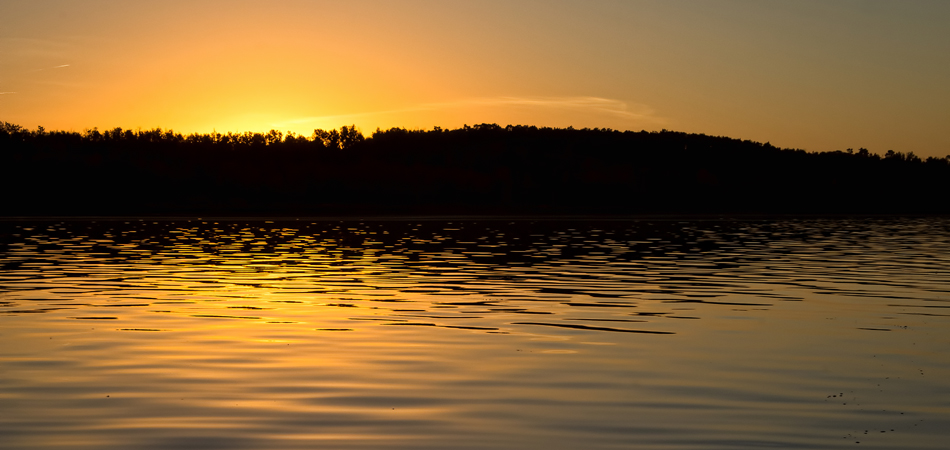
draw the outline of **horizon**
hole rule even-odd
[[[942,129],[950,118],[950,34],[946,30],[950,3],[929,1],[894,3],[869,1],[823,2],[674,1],[598,2],[479,1],[462,4],[421,1],[332,3],[288,1],[273,5],[215,0],[132,3],[103,0],[94,6],[69,2],[4,2],[0,14],[18,19],[0,31],[0,119],[32,130],[42,126],[49,130],[171,129],[181,133],[292,131],[309,137],[312,130],[354,125],[361,130],[456,128],[468,123],[525,123],[540,127],[608,128],[623,131],[678,130],[685,133],[733,137],[815,152],[862,147],[880,155],[890,150],[940,158],[950,153],[950,137]]]
[[[97,132],[104,136],[108,134],[131,132],[138,136],[156,132],[173,135],[177,138],[187,139],[192,136],[205,137],[235,137],[249,135],[267,136],[276,132],[279,138],[277,142],[286,142],[287,138],[304,139],[311,142],[327,138],[317,134],[323,132],[343,132],[354,129],[363,139],[371,140],[377,134],[395,131],[403,131],[423,133],[465,131],[487,126],[507,130],[513,128],[531,128],[541,131],[566,131],[636,133],[649,133],[653,134],[666,133],[709,137],[750,143],[766,147],[771,147],[785,151],[805,151],[809,153],[830,153],[839,152],[852,153],[856,148],[850,147],[842,149],[811,151],[805,149],[774,146],[768,141],[763,142],[731,136],[713,135],[702,133],[691,133],[675,130],[620,130],[608,128],[547,127],[522,124],[509,124],[502,126],[496,123],[465,124],[457,128],[445,128],[437,126],[429,128],[409,128],[396,126],[385,129],[378,128],[371,132],[366,132],[354,125],[343,125],[338,129],[315,129],[309,134],[295,132],[290,130],[284,131],[274,128],[264,131],[227,131],[193,132],[185,133],[169,128],[156,127],[148,129],[143,128],[127,129],[116,127],[111,129],[87,128],[81,131],[73,130],[51,130],[41,126],[31,129],[14,124],[0,122],[0,125],[10,125],[30,134],[53,134],[60,133],[81,135],[84,139],[92,133]],[[880,157],[888,153],[895,153],[902,156],[922,156],[911,152],[904,152],[892,149],[879,153],[860,147],[859,151],[866,151],[871,155]],[[942,156],[934,156],[933,158],[950,160],[950,154]]]

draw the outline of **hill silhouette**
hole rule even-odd
[[[927,158],[891,151],[879,156],[864,149],[816,153],[737,139],[669,131],[637,132],[602,129],[562,129],[484,124],[449,130],[378,130],[366,139],[355,127],[315,131],[310,137],[280,132],[181,135],[170,130],[88,130],[77,132],[30,130],[4,122],[0,128],[0,164],[3,168],[1,210],[4,216],[265,215],[320,216],[334,215],[461,214],[586,214],[609,215],[650,214],[950,214],[950,158]]]

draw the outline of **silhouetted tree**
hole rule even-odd
[[[341,127],[339,134],[339,146],[343,149],[349,149],[359,143],[364,141],[364,137],[360,131],[354,125],[349,127],[345,126]]]
[[[624,214],[641,213],[822,213],[835,212],[950,213],[950,158],[920,157],[891,150],[882,157],[865,149],[818,153],[729,138],[664,130],[659,132],[544,128],[520,125],[477,124],[456,129],[409,130],[404,128],[378,129],[368,139],[353,125],[327,131],[318,129],[309,137],[290,132],[182,134],[169,130],[88,129],[81,132],[30,130],[5,122],[0,123],[1,210],[5,214],[228,214],[449,213],[518,213]]]

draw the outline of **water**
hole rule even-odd
[[[946,448],[950,435],[950,219],[722,221],[551,221],[509,220],[279,221],[169,220],[0,222],[0,449],[391,449],[398,448],[523,449]]]

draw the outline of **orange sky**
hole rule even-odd
[[[452,128],[466,124],[487,123],[686,131],[728,136],[817,151],[864,147],[880,154],[889,149],[933,157],[950,154],[950,28],[950,2],[826,1],[437,1],[165,1],[161,2],[12,0],[0,4],[0,108],[0,120],[35,128],[59,129],[163,127],[183,132],[281,130],[309,134],[313,129],[355,124],[367,133],[379,127]]]

